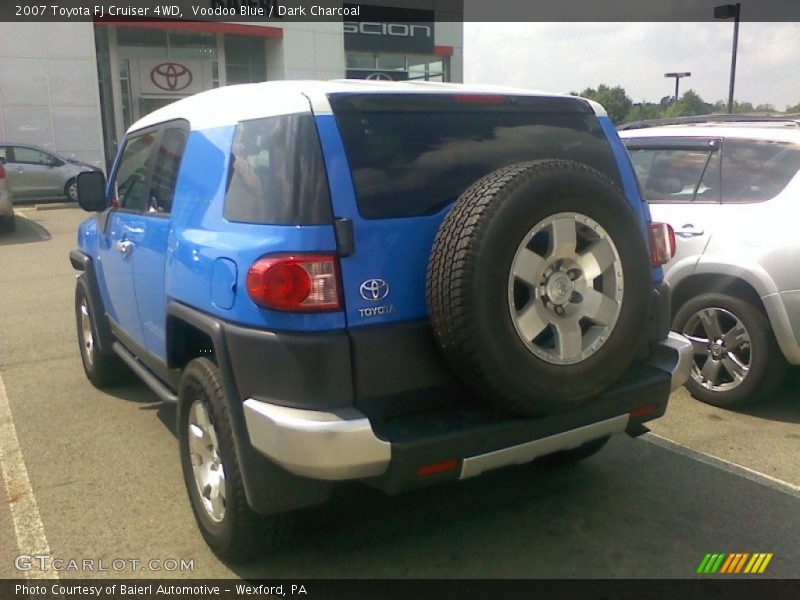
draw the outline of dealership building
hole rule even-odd
[[[354,21],[307,22],[272,20],[265,23],[203,22],[196,21],[4,22],[0,23],[0,141],[36,144],[70,158],[106,167],[130,124],[149,112],[188,95],[226,85],[274,80],[352,78],[462,82],[463,46],[462,0],[438,0],[424,3],[435,10],[395,8],[377,1]]]

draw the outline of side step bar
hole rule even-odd
[[[112,348],[114,351],[159,398],[162,401],[168,403],[177,403],[177,396],[173,393],[155,376],[124,347],[118,342],[114,342]]]

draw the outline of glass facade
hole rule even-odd
[[[426,54],[365,53],[348,51],[346,55],[347,78],[359,79],[414,80],[447,82],[451,81],[449,70],[449,57]]]

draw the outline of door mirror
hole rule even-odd
[[[105,191],[106,183],[104,173],[97,171],[79,173],[77,177],[78,198],[78,202],[81,208],[89,212],[97,212],[105,210],[107,204],[106,201]]]

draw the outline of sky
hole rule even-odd
[[[595,88],[602,83],[622,86],[634,102],[658,102],[663,96],[674,95],[674,79],[664,78],[664,73],[689,71],[693,76],[681,80],[680,93],[693,88],[706,102],[727,101],[733,33],[732,21],[685,23],[464,23],[464,82],[509,85],[550,92],[579,92],[588,87]],[[737,101],[772,105],[778,110],[800,103],[800,23],[767,23],[741,22],[740,27],[734,96]]]

